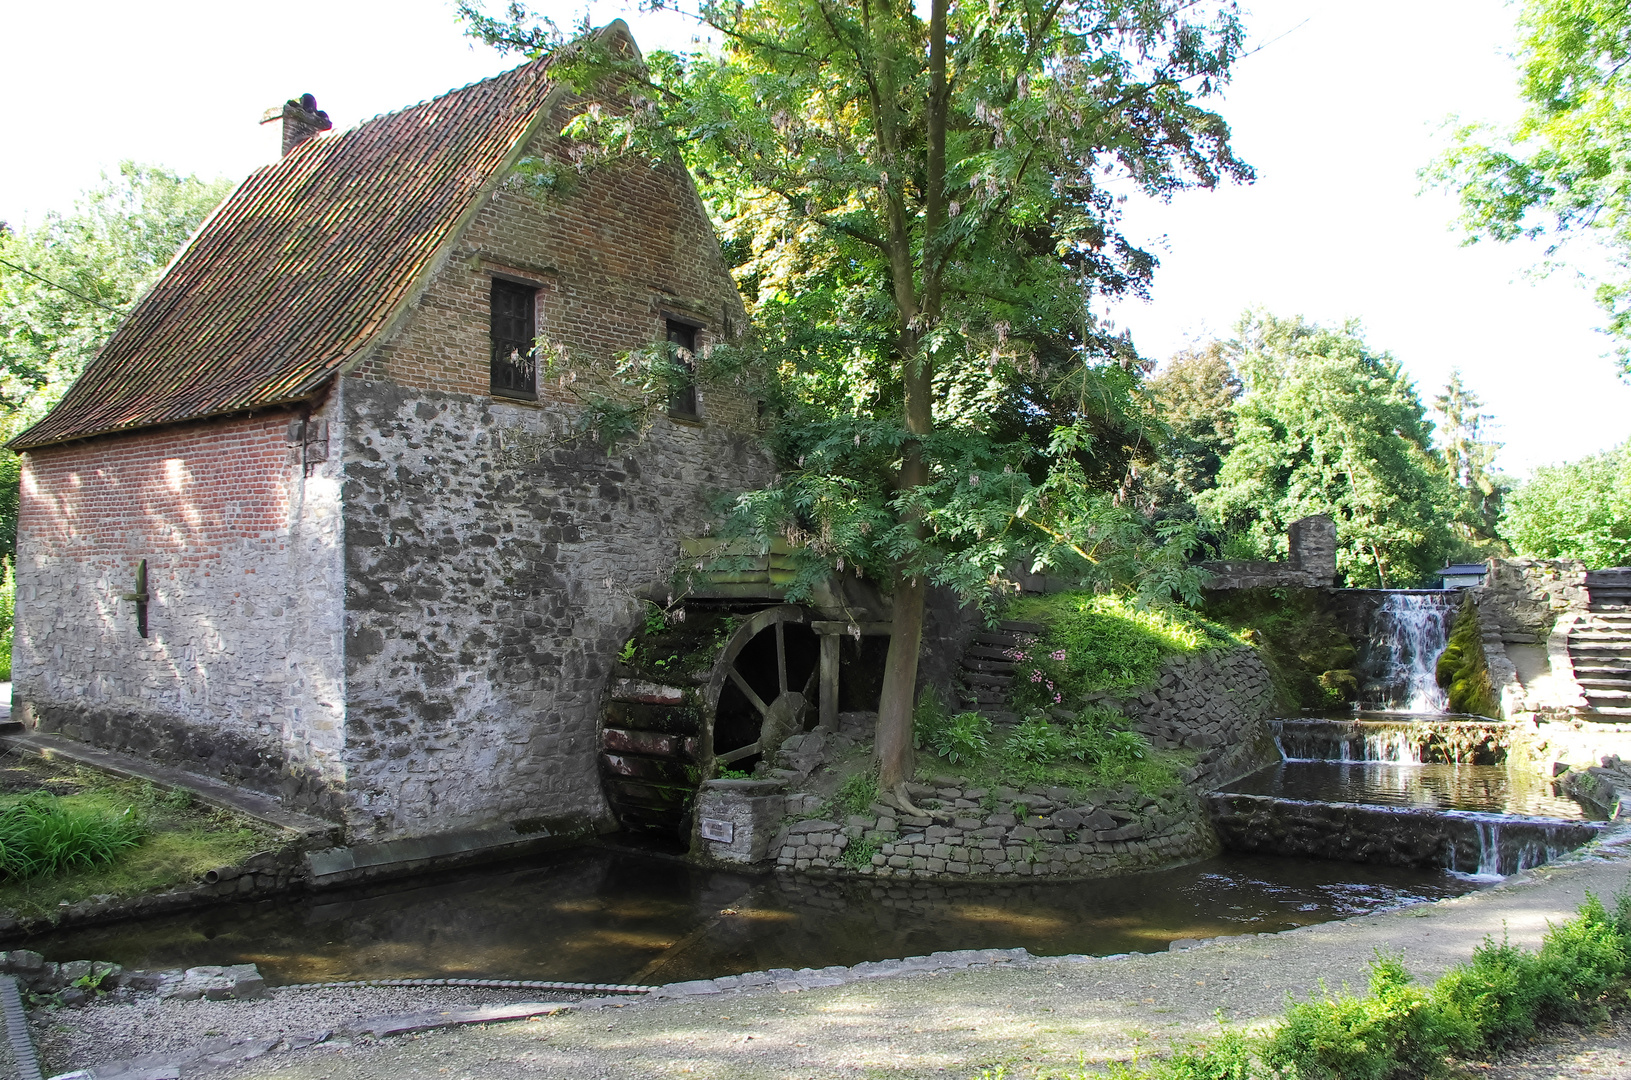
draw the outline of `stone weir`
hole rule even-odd
[[[1277,721],[1274,725],[1283,760],[1202,797],[1222,845],[1233,850],[1371,863],[1439,868],[1477,875],[1504,875],[1542,864],[1597,837],[1607,827],[1528,763],[1527,746],[1517,725],[1445,717],[1428,720],[1342,719]]]

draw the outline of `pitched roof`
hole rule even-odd
[[[550,90],[547,57],[415,106],[370,120],[341,135],[310,139],[278,162],[254,172],[213,214],[52,411],[9,444],[19,449],[294,401],[309,396],[385,326],[526,132]]]

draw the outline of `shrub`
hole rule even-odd
[[[931,691],[925,693],[919,701],[914,714],[914,738],[917,749],[928,748],[951,763],[969,763],[983,757],[988,750],[992,726],[990,721],[977,713],[965,712],[950,717],[941,704],[938,695]]]
[[[848,777],[839,787],[835,796],[835,803],[850,814],[855,815],[865,814],[870,806],[880,795],[876,776],[868,770]]]
[[[882,849],[882,842],[876,839],[856,838],[851,841],[841,854],[841,859],[848,867],[857,868],[870,864],[874,856],[880,853]]]
[[[1450,1047],[1430,994],[1415,983],[1397,958],[1379,957],[1371,966],[1369,993],[1362,998],[1344,994],[1317,1001],[1290,1004],[1283,1025],[1265,1042],[1264,1059],[1269,1065],[1300,1080],[1381,1080],[1424,1075],[1440,1066]]]
[[[139,844],[146,831],[131,809],[118,814],[98,807],[72,804],[42,791],[20,798],[0,809],[0,877],[27,878],[69,869],[88,868],[103,864]]]
[[[14,561],[7,556],[3,561],[3,575],[0,579],[0,682],[11,680],[12,652],[15,616],[15,580]]]

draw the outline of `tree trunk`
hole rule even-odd
[[[945,221],[946,201],[944,176],[947,94],[946,71],[946,23],[949,0],[931,0],[930,36],[930,90],[927,105],[927,165],[921,305],[914,284],[910,237],[903,200],[891,199],[889,255],[900,325],[897,349],[902,367],[907,431],[918,437],[932,434],[932,368],[929,356],[920,349],[921,330],[938,317],[940,304],[939,233]],[[887,656],[875,741],[880,788],[906,809],[913,809],[904,785],[915,773],[913,718],[918,665],[923,628],[926,581],[904,563],[895,571],[892,634]],[[905,446],[898,488],[905,492],[928,483],[928,473],[919,441]],[[927,534],[920,519],[912,524],[920,542]]]

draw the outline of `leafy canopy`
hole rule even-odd
[[[1622,0],[1525,0],[1518,24],[1523,34],[1518,53],[1521,93],[1528,109],[1510,130],[1502,132],[1485,125],[1465,125],[1455,132],[1453,146],[1426,172],[1435,182],[1458,190],[1462,206],[1461,223],[1472,240],[1549,237],[1553,253],[1571,236],[1588,236],[1598,241],[1611,259],[1606,278],[1598,283],[1595,296],[1608,317],[1608,329],[1618,338],[1621,369],[1631,373],[1631,169],[1627,168],[1631,137],[1631,9]]]
[[[1509,496],[1499,532],[1519,554],[1533,557],[1579,559],[1592,568],[1631,565],[1631,441],[1616,448],[1566,464],[1540,468]]]
[[[1246,390],[1236,409],[1236,439],[1218,474],[1217,487],[1201,494],[1196,502],[1228,531],[1248,533],[1262,550],[1284,554],[1286,530],[1294,520],[1316,513],[1331,515],[1338,528],[1338,568],[1350,584],[1395,587],[1426,581],[1455,541],[1451,526],[1456,507],[1442,461],[1431,447],[1432,428],[1414,388],[1396,361],[1368,349],[1353,322],[1338,330],[1260,313],[1244,318],[1232,349]]]
[[[224,198],[230,186],[225,180],[208,182],[127,161],[80,198],[73,213],[50,213],[35,227],[14,230],[0,222],[0,440],[15,435],[52,407],[208,213]],[[8,451],[0,450],[0,549],[11,550],[15,538],[19,460]]]
[[[1229,148],[1227,124],[1199,102],[1222,85],[1242,43],[1233,5],[1104,0],[934,5],[927,19],[914,5],[770,0],[750,4],[702,2],[692,13],[723,41],[718,53],[650,54],[642,64],[601,52],[584,36],[555,64],[585,95],[569,131],[587,150],[530,165],[542,192],[561,192],[576,172],[625,160],[685,161],[711,207],[755,324],[754,342],[694,360],[695,377],[750,384],[766,400],[782,476],[773,487],[743,495],[732,513],[731,531],[798,541],[810,564],[793,593],[835,569],[854,568],[887,584],[922,577],[977,594],[1018,559],[1099,579],[1136,580],[1153,590],[1194,591],[1178,557],[1157,558],[1174,534],[1153,534],[1114,498],[1135,448],[1151,438],[1152,419],[1136,392],[1142,374],[1131,344],[1102,330],[1089,310],[1092,297],[1145,291],[1157,263],[1118,231],[1120,195],[1136,188],[1155,195],[1252,176]],[[514,8],[501,20],[465,4],[462,17],[485,39],[533,54],[568,42],[554,25]],[[626,356],[622,374],[654,411],[692,370],[655,348]],[[611,75],[627,90],[623,104],[593,91]],[[593,427],[624,406],[600,400]]]

